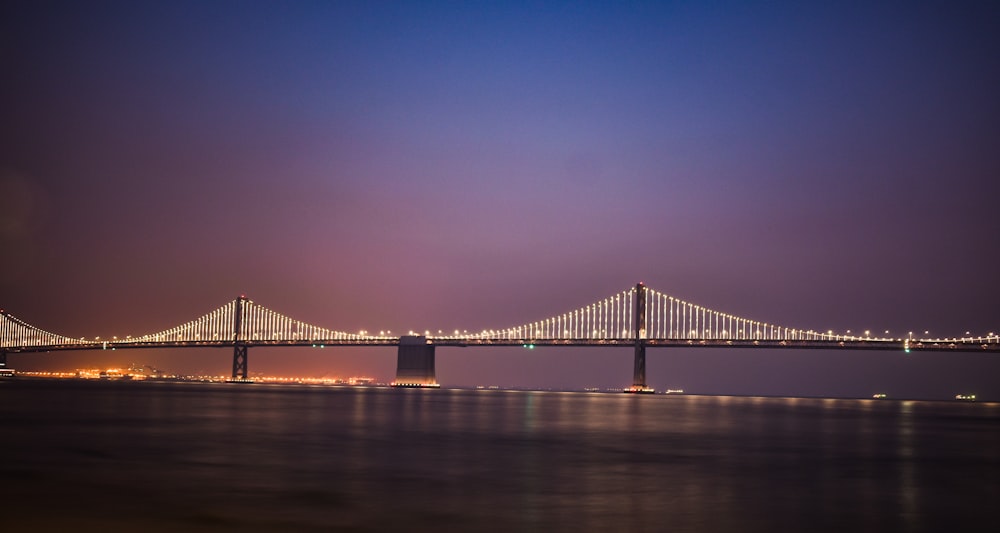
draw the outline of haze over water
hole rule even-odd
[[[384,531],[401,529],[460,531],[625,530],[630,531],[933,531],[989,528],[1000,520],[1000,406],[992,403],[801,399],[444,390],[412,390],[253,385],[12,380],[0,382],[0,419],[3,423],[4,461],[0,462],[5,530],[178,530],[251,531],[316,530]]]

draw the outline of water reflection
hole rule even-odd
[[[111,521],[124,529],[137,524],[169,530],[198,528],[267,530],[348,528],[378,530],[405,528],[467,530],[617,529],[658,531],[893,530],[930,531],[992,517],[990,504],[998,493],[1000,434],[995,406],[886,401],[504,392],[446,390],[137,385],[102,385],[83,388],[5,386],[0,403],[7,459],[0,468],[5,483],[0,493],[26,529],[84,529]],[[62,501],[77,522],[65,525],[43,511],[47,501]],[[976,480],[982,496],[961,489]]]
[[[917,526],[918,508],[918,490],[915,477],[914,422],[914,401],[901,401],[896,425],[898,444],[896,455],[900,462],[898,489],[902,517],[907,531],[914,531]]]

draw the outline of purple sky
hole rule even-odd
[[[721,311],[804,329],[923,331],[949,336],[1000,330],[1000,214],[1000,4],[992,2],[678,3],[581,3],[185,2],[14,2],[0,8],[0,307],[39,327],[71,336],[143,334],[188,321],[244,292],[265,306],[307,322],[341,330],[496,329],[562,313],[643,281],[657,290]],[[650,385],[714,393],[947,396],[968,390],[1000,399],[1000,357],[877,353],[653,350],[648,363]],[[630,350],[438,350],[438,377],[444,383],[569,387],[626,385],[632,379]],[[394,377],[394,350],[254,350],[250,354],[251,373]],[[12,367],[59,369],[137,360],[179,372],[228,373],[232,357],[226,350],[12,355]]]

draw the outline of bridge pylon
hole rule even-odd
[[[227,382],[234,383],[252,383],[253,381],[248,378],[248,346],[246,342],[242,337],[241,331],[243,324],[243,314],[247,298],[242,295],[234,301],[233,324],[233,343],[234,349],[232,373],[231,379]]]
[[[647,332],[646,331],[646,307],[647,287],[640,281],[635,287],[634,308],[634,329],[633,333],[634,343],[633,385],[624,391],[628,393],[654,393],[654,390],[646,385],[646,362],[645,353]]]

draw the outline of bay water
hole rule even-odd
[[[13,379],[0,382],[0,491],[3,531],[505,531],[888,531],[999,530],[1000,524],[1000,403],[541,392],[482,390],[427,390],[289,385]]]

